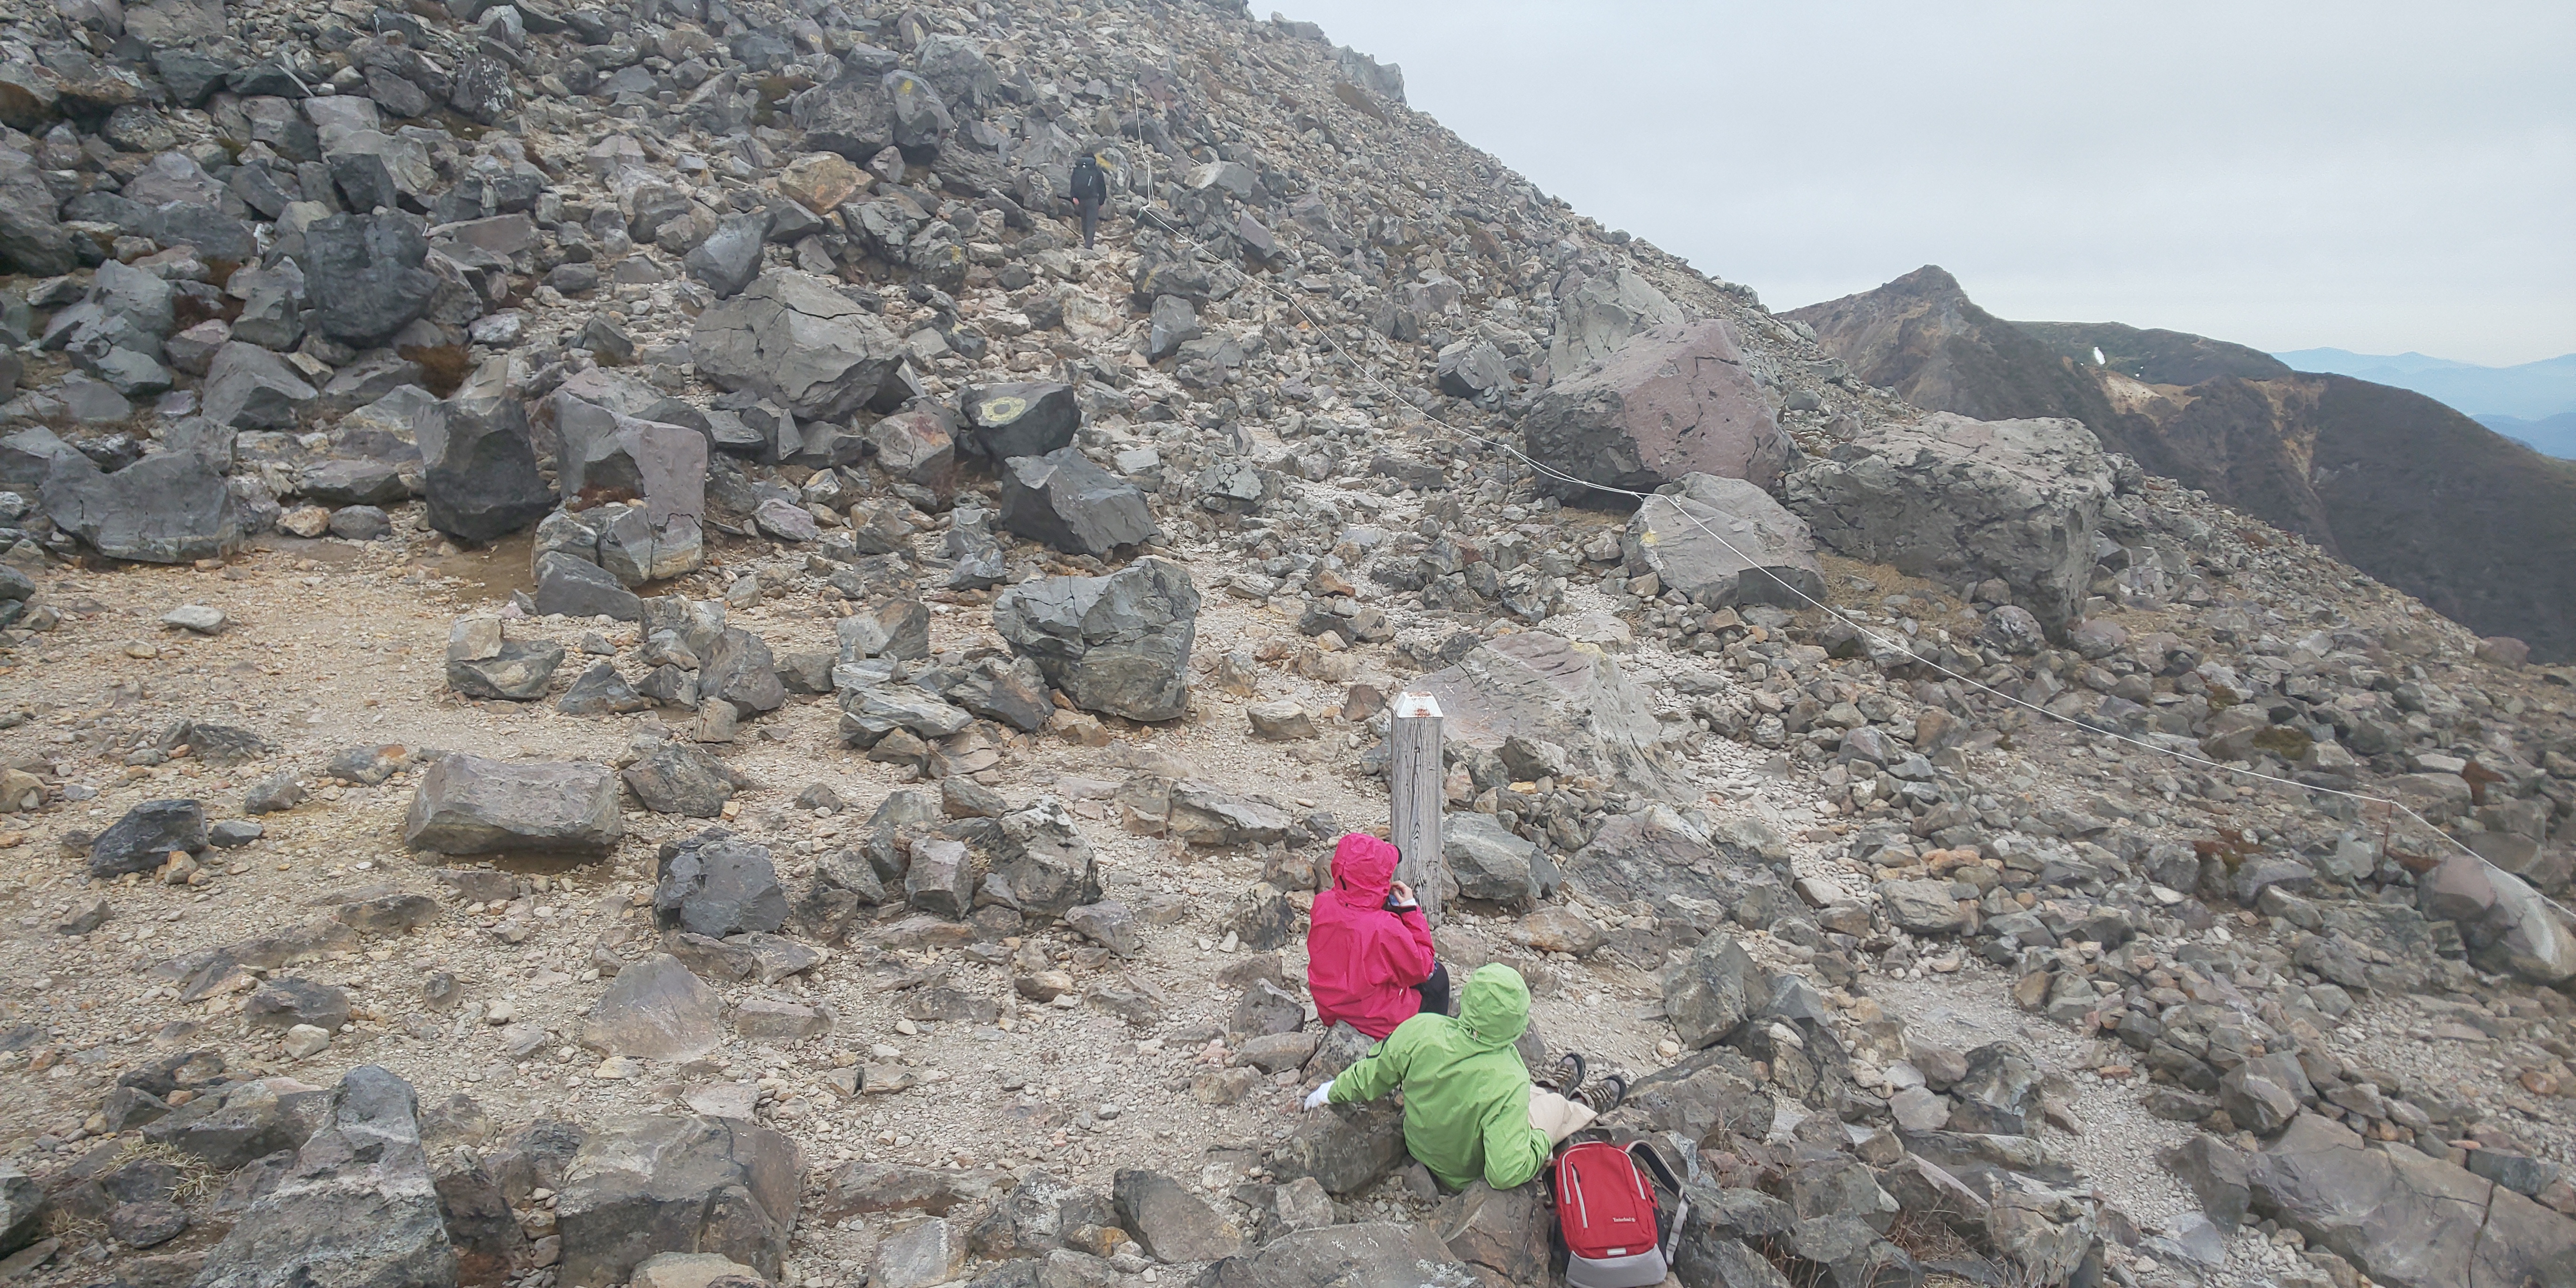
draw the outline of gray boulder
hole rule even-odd
[[[2253,1211],[2297,1230],[2312,1244],[2321,1243],[2379,1283],[2396,1288],[2449,1288],[2454,1285],[2548,1283],[2576,1256],[2576,1223],[2522,1196],[2462,1169],[2407,1148],[2372,1149],[2351,1129],[2315,1114],[2301,1114],[2275,1143],[2252,1157],[2249,1175]]]
[[[357,214],[343,212],[306,226],[302,262],[309,294],[315,303],[311,324],[317,333],[360,350],[383,345],[405,326],[427,312],[441,280],[425,267],[429,246],[418,224],[410,217],[394,212]]]
[[[701,699],[719,698],[732,703],[741,719],[779,709],[785,703],[786,689],[777,672],[774,654],[760,637],[735,627],[724,630],[705,653],[699,686]]]
[[[960,396],[961,427],[955,435],[957,451],[996,464],[1017,457],[1045,455],[1069,446],[1081,424],[1081,407],[1071,387],[1058,382],[1026,382],[966,387]]]
[[[722,829],[713,829],[662,849],[653,904],[660,925],[718,939],[734,934],[775,932],[784,924],[789,907],[767,847],[743,840]]]
[[[597,856],[610,852],[623,834],[617,774],[606,766],[584,762],[509,763],[453,753],[436,761],[421,775],[405,824],[405,841],[410,848],[457,855],[495,853]]]
[[[974,891],[972,855],[963,843],[942,837],[923,837],[911,842],[903,883],[907,904],[917,910],[952,919],[964,918],[971,905]]]
[[[412,425],[424,466],[423,489],[427,521],[432,528],[469,543],[486,543],[534,523],[555,508],[555,492],[540,475],[523,405],[503,387],[507,360],[495,360],[502,369],[489,381],[482,370],[457,396],[420,410]]]
[[[622,969],[584,1016],[577,1038],[584,1047],[613,1056],[672,1061],[696,1059],[723,1043],[719,994],[669,953],[654,953]]]
[[[1026,915],[1052,917],[1065,915],[1079,905],[1098,903],[1102,893],[1095,857],[1069,811],[1053,797],[1042,797],[1027,807],[1000,817],[1003,845],[989,885],[1003,902]]]
[[[994,602],[994,626],[1018,655],[1032,659],[1051,684],[1081,709],[1146,721],[1170,720],[1187,712],[1187,664],[1195,635],[1199,597],[1184,567],[1158,557],[1147,557],[1108,577],[1044,577],[1009,588]]]
[[[1246,1245],[1242,1234],[1213,1208],[1167,1175],[1142,1169],[1122,1169],[1114,1175],[1113,1194],[1122,1229],[1131,1234],[1151,1257],[1166,1263],[1212,1262],[1240,1253]]]
[[[1822,600],[1823,576],[1806,523],[1789,513],[1760,488],[1744,480],[1693,473],[1683,479],[1680,494],[1650,496],[1630,520],[1623,543],[1630,567],[1656,576],[1664,589],[1676,590],[1707,608],[1755,603],[1803,607],[1809,597]]]
[[[1458,1263],[1431,1224],[1389,1221],[1330,1225],[1281,1234],[1250,1254],[1228,1258],[1210,1266],[1199,1281],[1204,1288],[1462,1288],[1482,1282],[1469,1267]]]
[[[2113,494],[2113,471],[2093,434],[2078,422],[2056,418],[1982,422],[1943,412],[1913,423],[1880,427],[1802,469],[1786,481],[1784,500],[1828,550],[1955,586],[1999,578],[2055,639],[2075,619],[2091,581],[2094,535],[2103,506]]]
[[[1643,492],[1696,473],[1744,479],[1764,488],[1776,481],[1789,460],[1789,445],[1725,322],[1714,320],[1656,326],[1629,339],[1602,361],[1558,376],[1521,422],[1528,452],[1538,461],[1586,483]],[[1543,476],[1539,486],[1554,496],[1579,497],[1593,489]]]
[[[721,760],[693,745],[674,739],[663,739],[622,771],[623,781],[649,811],[703,818],[718,817],[735,790],[732,775]]]
[[[1141,490],[1094,463],[1077,448],[1066,446],[1042,456],[1021,456],[1004,462],[998,527],[1066,552],[1097,555],[1153,538],[1159,532]]]
[[[771,226],[771,216],[764,210],[726,217],[708,237],[686,255],[684,265],[691,276],[706,285],[719,299],[732,298],[757,279],[761,266],[763,247]]]
[[[746,291],[700,314],[689,342],[697,372],[725,390],[749,390],[776,402],[801,419],[839,420],[867,405],[900,363],[904,352],[901,342],[874,317],[820,279],[801,272],[778,270],[761,275]]]
[[[2510,974],[2538,986],[2555,987],[2576,976],[2576,936],[2545,899],[2523,880],[2475,854],[2455,854],[2419,883],[2417,901],[2428,917],[2455,921],[2470,951],[2472,961],[2490,971]]]
[[[1705,937],[1686,960],[1667,969],[1663,984],[1664,1009],[1686,1047],[1699,1050],[1723,1040],[1748,1020],[1769,1006],[1772,993],[1767,979],[1735,940],[1723,932],[1714,932]]]
[[[290,1169],[236,1217],[229,1233],[208,1256],[192,1288],[304,1288],[321,1283],[343,1288],[403,1288],[454,1283],[459,1269],[420,1136],[417,1098],[410,1084],[378,1066],[352,1068],[331,1094],[327,1122],[298,1148]]]
[[[511,640],[494,644],[490,650],[461,655],[452,642],[445,669],[449,688],[467,697],[485,700],[531,701],[544,697],[566,651],[552,642]]]
[[[1272,1166],[1282,1180],[1311,1177],[1336,1196],[1348,1195],[1368,1186],[1393,1168],[1404,1155],[1401,1109],[1384,1100],[1361,1105],[1333,1105],[1305,1115],[1273,1153]]]
[[[58,217],[59,203],[34,159],[15,148],[0,148],[0,267],[10,272],[47,277],[69,272],[78,264],[68,231],[61,226]]]
[[[1553,893],[1563,880],[1555,864],[1535,845],[1510,831],[1493,815],[1476,812],[1462,812],[1443,816],[1440,828],[1443,857],[1457,897],[1499,903],[1522,909]]]
[[[805,1164],[795,1143],[780,1133],[746,1120],[651,1116],[611,1120],[587,1137],[568,1168],[556,1207],[560,1246],[559,1281],[570,1288],[600,1288],[629,1281],[636,1266],[659,1252],[691,1252],[720,1254],[775,1282],[796,1220]]]
[[[85,456],[73,452],[55,457],[38,494],[55,527],[73,534],[107,557],[153,563],[179,563],[226,556],[240,549],[246,537],[239,508],[223,477],[192,451],[153,454],[111,474],[103,472]]]
[[[558,477],[563,493],[591,506],[614,501],[639,502],[657,529],[677,517],[703,519],[709,447],[706,436],[691,427],[629,416],[558,391],[552,403],[559,440]]]
[[[1453,666],[1422,678],[1417,687],[1436,696],[1444,713],[1443,735],[1458,744],[1497,752],[1512,737],[1562,748],[1569,770],[1597,775],[1619,789],[1653,797],[1682,799],[1692,795],[1688,777],[1663,741],[1662,727],[1649,700],[1606,653],[1539,630],[1500,636],[1479,645]]]
[[[92,841],[87,865],[92,878],[110,878],[133,872],[147,872],[161,867],[173,852],[195,853],[205,849],[209,841],[203,805],[194,799],[163,799],[143,802],[127,812]]]
[[[642,614],[641,599],[604,568],[567,554],[550,551],[539,555],[536,561],[537,583],[533,599],[538,614],[561,614],[573,617],[605,616],[620,621],[640,621]]]
[[[299,412],[320,395],[278,354],[256,345],[234,341],[225,344],[214,353],[201,389],[202,415],[218,426],[239,429],[293,430],[298,427]]]
[[[1560,288],[1557,295],[1558,324],[1549,351],[1549,369],[1560,376],[1606,361],[1633,337],[1654,327],[1680,325],[1686,320],[1680,309],[1658,289],[1630,269],[1622,267],[1607,275],[1588,277],[1570,289]]]

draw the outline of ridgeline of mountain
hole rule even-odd
[[[2538,657],[2564,659],[2576,651],[2576,465],[2543,456],[2425,395],[2338,375],[2303,373],[2251,348],[2183,333],[2107,324],[2007,322],[1978,307],[1947,271],[1928,265],[1874,290],[1783,314],[1814,329],[1821,344],[1864,378],[1920,406],[1985,418],[2064,415],[2086,423],[2106,446],[2222,501],[2299,534],[2484,634],[2520,637]]]
[[[2300,371],[2340,374],[2422,393],[2481,420],[2495,415],[2535,421],[2576,411],[2576,353],[2505,367],[2485,366],[2411,352],[2395,355],[2362,354],[2335,348],[2317,348],[2270,355]]]

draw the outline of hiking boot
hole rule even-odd
[[[1596,1116],[1606,1114],[1619,1106],[1623,1101],[1628,1088],[1628,1080],[1621,1074],[1613,1073],[1594,1084],[1571,1094],[1569,1098],[1590,1108]]]
[[[1581,1086],[1587,1072],[1587,1063],[1582,1055],[1568,1051],[1561,1056],[1546,1078],[1537,1080],[1542,1088],[1573,1098]]]

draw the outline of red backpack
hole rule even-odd
[[[1570,1288],[1654,1288],[1666,1279],[1687,1209],[1674,1174],[1651,1145],[1641,1139],[1622,1145],[1598,1139],[1568,1141],[1555,1155],[1550,1173],[1560,1234],[1568,1252],[1566,1279]],[[1675,1195],[1676,1209],[1668,1227],[1661,1221],[1654,1185],[1658,1180]]]

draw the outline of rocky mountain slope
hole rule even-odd
[[[1516,966],[1536,996],[1527,1057],[1573,1047],[1637,1080],[1608,1125],[1659,1140],[1688,1177],[1679,1284],[2553,1282],[2576,1255],[2570,840],[2576,829],[2575,681],[2033,407],[1942,415],[1888,395],[1746,293],[1577,216],[1401,102],[1401,74],[1301,27],[1220,5],[270,4],[68,2],[0,8],[0,325],[11,329],[0,495],[0,1281],[38,1283],[879,1287],[1544,1283],[1554,1273],[1537,1191],[1440,1193],[1402,1154],[1393,1105],[1300,1115],[1298,1098],[1367,1046],[1310,1014],[1302,923],[1337,833],[1386,826],[1389,699],[1435,693],[1446,723],[1442,959]],[[1117,176],[1099,247],[1081,249],[1060,194],[1083,151]]]
[[[2485,634],[2516,637],[2553,661],[2576,657],[2576,587],[2565,556],[2576,544],[2576,465],[2542,456],[2419,394],[2340,376],[2295,373],[2268,354],[2202,337],[2106,324],[2004,323],[1976,306],[1947,272],[1929,266],[1872,291],[1791,312],[1862,377],[1922,406],[1982,417],[2066,416],[2082,421],[2106,443],[2144,465],[2308,539]]]

